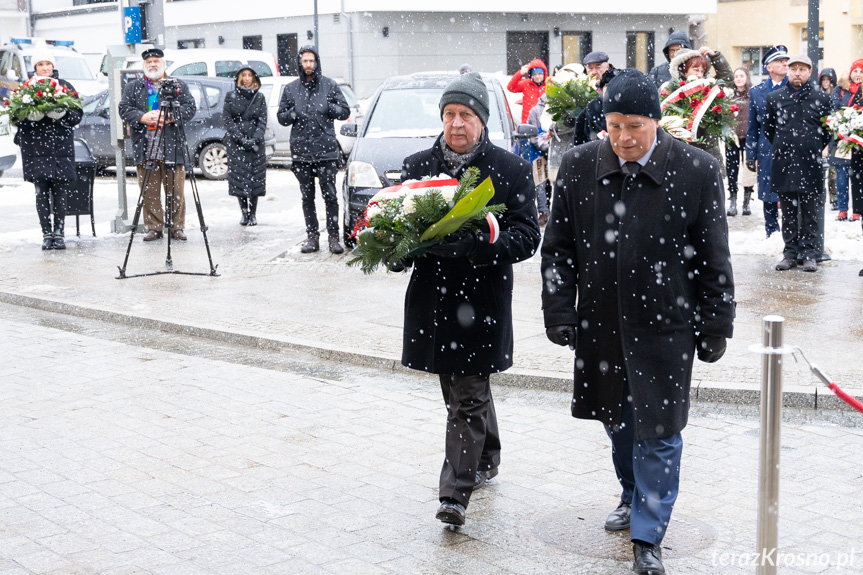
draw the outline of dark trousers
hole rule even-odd
[[[782,210],[782,234],[785,246],[783,257],[791,259],[816,259],[820,254],[817,247],[822,244],[819,240],[818,215],[824,210],[825,198],[824,190],[812,193],[800,192],[779,193]]]
[[[69,181],[49,179],[35,182],[36,200],[36,207],[43,235],[48,235],[53,233],[63,236],[66,213],[66,198],[65,191]],[[51,217],[53,213],[53,224]]]
[[[728,180],[728,189],[729,195],[737,196],[738,190],[738,178],[742,154],[745,149],[745,139],[740,139],[740,146],[735,145],[733,141],[726,139],[725,153],[727,178]]]
[[[863,214],[863,152],[854,149],[852,152],[850,171],[850,189],[853,208],[853,213],[858,214]]]
[[[328,234],[332,238],[338,238],[339,230],[338,214],[339,210],[336,192],[335,179],[338,168],[338,162],[334,161],[308,162],[293,162],[291,168],[300,185],[306,230],[308,237],[319,237],[318,223],[315,205],[315,188],[314,179],[317,177],[326,209],[326,225]]]
[[[499,465],[501,448],[497,420],[488,375],[463,376],[439,374],[441,389],[448,413],[445,446],[445,458],[440,475],[439,500],[453,499],[467,507],[478,470],[487,470]]]
[[[680,433],[660,439],[635,440],[631,400],[625,400],[623,405],[622,422],[618,428],[604,426],[612,444],[612,457],[616,474],[622,487],[621,500],[631,505],[630,539],[659,545],[664,537],[679,490],[680,463],[682,452],[682,438]]]
[[[763,201],[763,207],[765,222],[765,228],[768,236],[775,232],[780,230],[779,219],[779,213],[778,202],[771,202]]]

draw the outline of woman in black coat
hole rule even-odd
[[[227,133],[224,139],[228,155],[228,172],[229,194],[238,198],[242,214],[240,224],[253,226],[257,224],[256,213],[258,198],[266,194],[266,159],[264,141],[264,136],[267,124],[267,108],[265,96],[259,92],[261,84],[257,73],[248,66],[237,71],[236,88],[225,97],[223,120]]]
[[[61,111],[56,110],[35,121],[28,119],[18,121],[14,144],[20,145],[24,179],[34,183],[36,192],[36,206],[43,234],[42,250],[65,249],[64,230],[66,211],[66,189],[76,178],[74,159],[74,127],[82,120],[83,112],[79,109]],[[34,55],[36,75],[33,80],[44,78],[56,81],[65,87],[70,94],[77,95],[73,86],[60,78],[54,70],[53,56],[48,52],[38,53]]]

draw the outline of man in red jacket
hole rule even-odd
[[[513,76],[507,86],[508,91],[515,93],[523,93],[521,123],[523,124],[528,122],[528,115],[539,99],[545,92],[545,81],[548,74],[547,65],[540,59],[534,59],[530,63],[523,66]]]

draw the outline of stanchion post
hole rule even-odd
[[[757,575],[775,575],[777,571],[776,566],[776,556],[778,552],[778,511],[781,413],[782,403],[782,346],[784,318],[777,315],[770,315],[763,318],[763,374],[761,400],[759,492],[757,539],[759,557]]]

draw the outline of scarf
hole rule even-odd
[[[456,174],[461,168],[467,164],[477,155],[482,139],[475,145],[473,149],[463,154],[460,154],[450,149],[443,138],[441,138],[440,146],[443,154],[444,160],[451,175]]]

